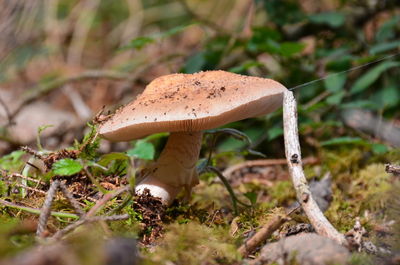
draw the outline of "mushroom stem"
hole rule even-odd
[[[148,176],[136,186],[135,191],[140,194],[146,189],[149,189],[152,196],[161,198],[164,204],[170,205],[179,192],[185,187],[186,192],[186,196],[190,195],[192,187],[199,183],[196,168],[196,163],[199,157],[202,139],[202,132],[174,132],[176,133],[171,133],[165,147],[155,165]]]

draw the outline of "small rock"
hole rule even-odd
[[[259,257],[251,264],[256,265],[268,264],[276,261],[279,264],[292,264],[291,261],[294,261],[302,265],[313,265],[336,264],[345,264],[350,256],[350,252],[344,247],[338,244],[332,240],[314,233],[305,233],[284,238],[274,243],[268,244],[262,248]]]
[[[106,242],[105,246],[106,260],[105,265],[136,265],[139,263],[138,258],[138,252],[136,246],[136,240],[132,238],[117,237],[111,239]]]
[[[27,106],[16,116],[15,120],[15,125],[11,126],[9,133],[13,139],[24,144],[28,143],[35,140],[38,132],[38,127],[45,125],[50,125],[54,126],[45,130],[42,134],[42,136],[47,136],[56,131],[60,129],[66,131],[71,128],[75,127],[77,120],[73,114],[66,111],[56,109],[49,104],[44,102],[36,102]]]
[[[331,175],[329,172],[320,180],[316,181],[314,180],[310,182],[310,190],[314,200],[315,200],[322,212],[325,212],[329,207],[332,200],[332,190],[331,186],[332,180]],[[299,207],[299,204],[300,203],[296,202],[289,206],[289,210]]]

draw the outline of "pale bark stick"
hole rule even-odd
[[[291,91],[284,91],[283,110],[284,134],[285,150],[289,171],[297,195],[297,199],[301,205],[310,222],[318,234],[329,238],[343,245],[347,245],[344,235],[338,232],[327,219],[322,212],[313,198],[308,184],[303,171],[297,123],[297,108],[296,101]]]

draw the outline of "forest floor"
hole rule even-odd
[[[232,204],[233,199],[227,189],[215,174],[207,173],[200,176],[201,183],[193,189],[191,200],[184,202],[180,196],[170,207],[163,206],[160,200],[145,194],[136,196],[128,185],[144,172],[133,171],[132,162],[139,168],[144,168],[146,163],[141,165],[124,153],[100,154],[96,151],[101,140],[97,136],[94,126],[81,142],[70,148],[57,151],[37,151],[30,148],[15,151],[0,160],[2,170],[1,187],[1,236],[0,253],[3,258],[24,254],[42,264],[41,257],[27,251],[37,240],[52,243],[63,237],[67,246],[45,250],[52,252],[53,260],[76,259],[91,263],[105,255],[86,257],[81,248],[99,252],[111,238],[135,238],[143,264],[166,264],[167,260],[175,264],[238,264],[244,262],[260,262],[273,259],[264,255],[271,243],[297,234],[315,232],[307,218],[296,205],[296,196],[284,159],[267,159],[245,160],[239,155],[229,154],[214,156],[213,163],[223,174],[241,203]],[[302,239],[303,244],[293,246],[302,259],[316,259],[325,254],[339,262],[344,258],[352,264],[374,264],[378,261],[387,264],[396,264],[399,234],[399,225],[396,221],[400,215],[399,176],[385,171],[386,163],[400,161],[400,150],[393,150],[384,154],[375,154],[349,145],[338,148],[323,148],[314,155],[304,158],[304,167],[313,194],[322,210],[337,230],[344,234],[354,229],[357,220],[365,231],[362,235],[362,242],[372,243],[378,250],[358,245],[350,254],[342,249],[335,250],[335,244],[331,242],[319,253],[310,252],[308,257],[300,255],[303,247],[308,244],[316,244],[317,238]],[[278,216],[282,217],[266,239],[245,255],[248,259],[244,261],[240,247],[262,228],[269,225]],[[284,260],[297,264],[293,256],[284,256],[281,250],[273,250],[275,261]],[[49,194],[53,192],[53,200],[49,206]],[[53,186],[55,182],[64,183],[58,187]],[[47,217],[42,212],[52,210]],[[22,167],[22,174],[14,170]]]

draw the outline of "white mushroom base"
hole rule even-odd
[[[148,177],[138,184],[135,188],[136,195],[137,194],[143,194],[145,189],[148,189],[153,197],[157,197],[161,199],[164,204],[170,204],[178,194],[181,190],[181,188],[177,188],[166,184],[153,177]]]

